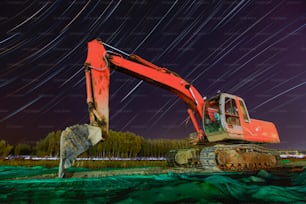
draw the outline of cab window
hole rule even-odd
[[[203,120],[205,133],[208,134],[223,131],[221,124],[219,105],[219,97],[215,97],[206,101],[204,107],[204,115]]]
[[[238,116],[238,111],[236,103],[234,99],[230,98],[226,98],[225,101],[225,111],[227,114],[231,114],[237,116]]]
[[[226,97],[225,100],[225,118],[228,125],[232,127],[232,125],[236,125],[240,126],[240,122],[239,118],[237,105],[235,99]]]
[[[247,122],[249,122],[250,121],[246,107],[243,101],[241,100],[239,100],[242,113],[244,121]]]

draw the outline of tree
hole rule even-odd
[[[32,149],[30,145],[26,144],[17,144],[14,148],[14,155],[30,155],[32,153]]]
[[[146,139],[146,140],[142,137],[131,132],[119,132],[110,130],[108,136],[105,141],[101,142],[94,146],[90,148],[84,153],[79,156],[84,157],[90,156],[93,157],[135,157],[139,156],[144,157],[163,157],[172,149],[177,149],[186,148],[190,146],[187,139]],[[60,148],[60,141],[61,131],[52,131],[44,138],[37,143],[34,148],[37,156],[59,156]],[[27,147],[24,146],[24,143],[16,146],[15,150],[15,154],[23,154],[22,151],[26,151]]]
[[[50,132],[47,136],[38,142],[37,143],[35,146],[36,155],[39,156],[59,156],[60,150],[60,140],[61,132],[59,129],[58,131],[54,131]]]
[[[8,156],[11,152],[13,148],[13,146],[9,144],[4,140],[0,140],[0,156],[4,157]]]

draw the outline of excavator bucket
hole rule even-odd
[[[74,162],[74,161],[78,155],[84,152],[90,147],[96,144],[103,139],[102,136],[102,132],[100,128],[98,127],[93,126],[85,124],[83,125],[76,125],[69,127],[68,127],[63,131],[61,135],[60,146],[60,160],[58,176],[59,178],[63,178],[65,173],[65,169],[70,167]]]
[[[60,144],[60,160],[58,176],[61,178],[64,177],[65,169],[71,166],[78,155],[86,151],[89,147],[94,145],[107,137],[109,126],[109,94],[110,72],[110,68],[106,58],[106,51],[101,40],[94,40],[88,43],[88,47],[87,58],[85,64],[86,87],[87,95],[87,102],[89,110],[90,125],[85,124],[83,125],[75,125],[67,128],[62,132]]]

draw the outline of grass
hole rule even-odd
[[[90,169],[109,168],[119,168],[142,167],[166,167],[168,162],[164,161],[151,161],[139,160],[141,161],[133,160],[99,160],[93,161],[95,160],[79,160],[74,163],[73,167],[82,167]],[[24,166],[28,167],[37,166],[42,166],[50,168],[53,167],[58,167],[59,165],[59,160],[33,160],[15,159],[4,160],[6,159],[0,159],[0,166]],[[306,164],[306,158],[302,159],[294,159],[288,158],[290,159],[283,159],[283,163],[284,167],[294,165],[294,164],[298,166],[305,166]]]
[[[81,160],[79,161],[75,161],[74,167],[82,167],[91,169],[108,168],[120,168],[141,167],[163,167],[167,166],[167,162],[165,161],[142,161],[126,160],[122,161],[118,160],[109,160],[105,161],[97,160],[99,161],[87,160]],[[59,160],[19,160],[12,159],[8,160],[0,160],[0,165],[3,166],[24,166],[28,167],[37,166],[54,167],[58,167],[59,165]]]

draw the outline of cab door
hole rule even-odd
[[[228,139],[231,139],[238,140],[243,138],[243,131],[241,118],[239,112],[240,105],[238,103],[238,97],[233,95],[227,94],[222,94],[221,101],[221,105],[223,109],[223,113],[222,115],[224,124],[224,128],[228,134]]]
[[[253,141],[257,136],[257,135],[256,131],[255,131],[247,110],[246,106],[242,98],[237,97],[237,103],[239,108],[239,112],[241,124],[243,128],[243,139],[249,141]]]

